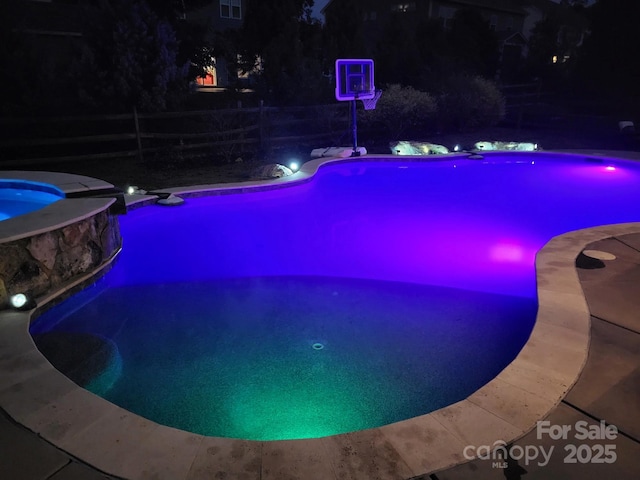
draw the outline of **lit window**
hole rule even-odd
[[[411,2],[409,3],[405,3],[395,4],[391,6],[392,11],[396,12],[400,12],[404,13],[416,10],[416,6],[415,2]]]
[[[241,19],[241,0],[220,0],[220,14],[221,18]]]

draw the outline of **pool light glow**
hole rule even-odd
[[[23,293],[20,293],[9,296],[9,303],[11,307],[17,310],[27,310],[31,309],[35,307],[35,302],[29,297]]]

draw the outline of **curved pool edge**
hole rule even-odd
[[[510,442],[523,436],[556,407],[579,377],[587,358],[590,334],[590,315],[575,267],[575,258],[586,245],[609,237],[640,232],[640,223],[601,226],[570,232],[553,238],[539,251],[536,259],[539,305],[536,323],[529,339],[518,356],[497,377],[464,400],[435,412],[382,427],[316,439],[263,442],[201,436],[154,423],[114,405],[77,386],[52,367],[36,348],[28,331],[30,316],[28,312],[0,312],[0,348],[4,353],[0,358],[0,367],[5,374],[0,385],[0,405],[13,419],[63,451],[103,472],[123,478],[136,479],[156,475],[160,478],[194,479],[224,471],[231,477],[241,473],[253,478],[270,465],[276,476],[297,471],[314,473],[319,478],[335,478],[338,471],[348,471],[351,478],[369,478],[374,469],[386,470],[403,479],[439,471],[467,461],[463,454],[465,446],[491,445],[499,441]]]
[[[386,154],[369,154],[357,157],[347,157],[319,158],[310,160],[304,163],[299,170],[292,175],[278,178],[253,180],[240,182],[206,184],[159,189],[155,190],[146,196],[131,196],[132,205],[136,200],[143,205],[156,202],[158,195],[165,196],[171,194],[184,198],[256,192],[273,190],[298,185],[313,179],[319,169],[333,164],[374,161],[379,162],[444,162],[452,160],[456,160],[476,162],[490,159],[491,157],[510,156],[550,155],[575,159],[577,160],[587,158],[640,162],[640,152],[614,151],[572,150],[540,150],[535,152],[527,151],[491,151],[483,152],[479,158],[471,158],[474,152],[466,152],[420,156],[401,156]]]

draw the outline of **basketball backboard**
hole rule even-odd
[[[343,101],[371,99],[375,96],[374,71],[374,62],[370,59],[338,59],[336,62],[336,100]]]

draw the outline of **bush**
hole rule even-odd
[[[447,82],[446,86],[437,98],[438,108],[438,120],[439,130],[447,130],[468,131],[495,125],[505,117],[505,99],[495,83],[480,76],[469,77],[465,76],[454,76]]]
[[[389,134],[389,140],[397,140],[401,137],[422,128],[428,128],[434,119],[437,105],[433,97],[428,93],[417,90],[411,87],[406,87],[396,84],[392,84],[385,89],[377,103],[376,109],[362,112],[362,120],[364,128],[378,125],[383,126]]]

